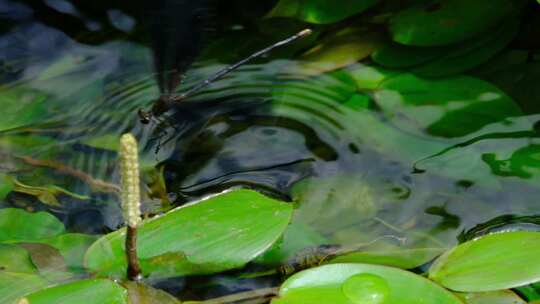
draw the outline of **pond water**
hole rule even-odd
[[[534,0],[520,8],[518,15],[507,16],[486,31],[447,47],[414,46],[403,51],[389,37],[385,20],[404,4],[397,1],[368,10],[363,17],[312,25],[296,18],[267,16],[277,1],[252,2],[245,0],[221,2],[154,1],[155,8],[121,1],[92,1],[84,4],[62,0],[32,1],[0,0],[0,101],[2,117],[0,124],[0,201],[3,207],[17,207],[31,212],[44,210],[57,216],[71,233],[104,234],[123,226],[118,194],[118,139],[122,133],[132,132],[139,142],[143,185],[143,211],[150,216],[232,187],[248,187],[296,205],[293,221],[284,238],[285,249],[267,263],[280,263],[306,247],[329,245],[357,248],[379,241],[389,248],[442,250],[457,243],[459,234],[503,215],[512,215],[510,229],[538,229],[533,219],[522,225],[516,218],[540,214],[540,93],[539,10]],[[183,93],[217,71],[309,26],[315,33],[240,67],[176,106],[148,126],[139,122],[137,110],[149,108],[162,92]],[[194,290],[182,291],[176,281],[164,281],[158,286],[200,298],[273,284],[271,280],[257,281],[234,279],[234,275],[194,278]],[[175,77],[181,74],[184,81],[178,86]],[[179,74],[163,72],[178,67]],[[182,7],[183,13],[174,13],[175,6]],[[504,220],[496,226],[504,229]]]

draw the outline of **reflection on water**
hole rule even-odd
[[[82,18],[76,7],[62,6],[69,2],[47,1],[46,9],[73,16],[93,39],[78,36],[62,26],[60,30],[34,13],[39,10],[28,2],[1,1],[0,11],[8,17],[9,24],[0,37],[1,81],[0,93],[6,121],[0,123],[0,178],[10,177],[10,186],[0,188],[3,205],[36,210],[49,210],[63,220],[71,231],[101,233],[121,226],[117,190],[118,179],[116,150],[119,134],[133,132],[141,143],[141,158],[146,190],[143,204],[146,211],[152,214],[231,186],[249,187],[298,204],[293,223],[285,238],[306,237],[305,246],[332,244],[348,245],[368,242],[384,235],[393,235],[405,239],[405,247],[445,247],[454,244],[461,232],[504,214],[538,214],[540,141],[534,126],[540,119],[535,111],[528,112],[514,102],[513,90],[504,91],[492,83],[473,76],[454,76],[432,79],[419,77],[405,71],[391,71],[372,64],[356,64],[327,73],[307,73],[301,60],[274,59],[244,66],[165,114],[161,121],[145,126],[138,122],[136,110],[147,106],[160,95],[149,45],[127,34],[139,28],[139,21],[128,12],[117,9],[107,11],[108,25],[95,30],[93,20]],[[187,90],[225,65],[204,57],[193,65],[180,89]],[[52,184],[65,190],[56,196],[58,204],[52,204],[36,193],[46,193]],[[107,33],[108,26],[111,33],[124,33],[123,39],[98,40],[98,33]]]

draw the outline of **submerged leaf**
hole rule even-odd
[[[343,0],[338,3],[327,0],[312,0],[308,1],[298,0],[280,0],[268,15],[270,17],[294,17],[307,22],[321,24],[331,23],[339,21],[351,16],[359,13],[367,9],[376,4],[380,0]]]
[[[390,267],[365,264],[333,264],[319,267],[300,272],[292,276],[284,282],[280,289],[279,296],[271,302],[275,304],[317,304],[321,303],[348,304],[381,304],[385,303],[418,304],[420,295],[423,304],[463,304],[456,296],[430,281],[413,273]]]
[[[514,12],[519,6],[521,1],[509,0],[477,0],[473,1],[465,0],[438,0],[420,4],[400,12],[391,18],[390,23],[390,30],[393,40],[406,45],[429,46],[445,45],[459,42],[477,35],[495,25],[499,22],[506,16]]]
[[[418,132],[417,127],[421,126],[429,134],[442,137],[457,137],[464,136],[479,130],[486,125],[504,120],[509,117],[521,115],[521,111],[511,99],[496,87],[484,81],[475,78],[464,76],[459,76],[437,80],[428,80],[409,74],[402,74],[395,77],[392,77],[381,83],[375,95],[377,103],[388,117],[394,120],[396,124],[408,131]]]
[[[130,281],[128,281],[121,284],[127,289],[129,301],[129,304],[179,304],[181,302],[171,295],[166,292],[152,287],[147,285]]]
[[[163,216],[144,221],[138,229],[138,253],[142,266],[144,275],[158,277],[212,273],[243,266],[267,249],[278,240],[289,222],[292,212],[292,205],[277,201],[250,190],[241,189],[224,193],[172,211]],[[85,259],[85,264],[92,271],[105,275],[124,276],[126,265],[124,250],[125,228],[102,237],[88,249]]]
[[[536,232],[516,231],[488,235],[476,240],[466,242],[452,249],[437,259],[429,271],[429,277],[446,287],[457,291],[472,292],[488,291],[518,287],[540,280],[540,233]]]

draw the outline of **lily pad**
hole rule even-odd
[[[26,241],[37,240],[48,237],[56,236],[62,234],[65,230],[64,226],[57,218],[50,214],[45,212],[30,213],[20,209],[12,208],[0,209],[0,242],[9,241]]]
[[[476,240],[466,242],[450,250],[436,260],[429,271],[429,277],[433,280],[452,290],[467,292],[476,292],[489,291],[512,288],[535,282],[540,280],[540,262],[538,258],[540,254],[540,232],[514,231],[488,235]]]
[[[331,23],[339,21],[356,14],[360,13],[376,4],[379,0],[341,0],[337,6],[335,1],[323,0],[312,0],[308,1],[300,0],[280,0],[268,15],[270,17],[293,17],[310,23],[323,24]]]
[[[390,19],[390,30],[393,40],[406,45],[429,46],[447,45],[465,40],[483,32],[494,26],[504,18],[518,9],[521,1],[509,0],[479,0],[475,1],[463,0],[438,0],[420,4],[400,12]]]
[[[59,304],[84,303],[89,304],[101,304],[105,303],[110,304],[128,304],[127,291],[113,281],[105,279],[87,279],[73,282],[44,289],[30,294],[19,300],[18,304],[22,304],[26,303],[33,304],[48,304],[52,303]]]
[[[206,199],[170,212],[163,216],[144,221],[138,229],[138,253],[144,275],[158,277],[214,273],[242,266],[262,253],[278,240],[289,223],[292,213],[292,205],[277,201],[250,190],[239,189]],[[99,239],[89,248],[85,258],[85,265],[92,271],[103,275],[124,276],[126,265],[124,249],[125,229],[121,229]]]
[[[386,303],[417,304],[421,294],[423,304],[463,304],[456,296],[434,283],[416,274],[395,268],[377,265],[361,264],[333,264],[319,267],[300,272],[290,277],[281,287],[278,297],[272,301],[272,304],[294,304],[298,303],[305,304],[331,303],[338,304],[381,304]]]

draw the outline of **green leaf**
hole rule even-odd
[[[97,304],[128,304],[127,291],[113,281],[105,279],[87,279],[48,288],[29,294],[19,301],[19,304],[25,303],[38,304],[70,304],[74,303]]]
[[[280,289],[278,297],[272,301],[272,304],[317,304],[321,303],[348,304],[381,304],[385,303],[418,304],[420,295],[423,304],[463,304],[456,296],[430,281],[413,273],[390,267],[365,264],[333,264],[319,267],[300,272],[292,276],[284,282]]]
[[[516,232],[495,233],[472,241],[466,242],[452,249],[437,259],[429,271],[429,277],[435,281],[450,289],[467,292],[478,292],[512,288],[525,285],[540,280],[540,233],[535,232],[515,231]]]
[[[0,302],[8,304],[15,304],[17,299],[31,292],[33,292],[50,285],[50,283],[39,275],[23,273],[12,272],[6,271],[0,271]]]
[[[353,27],[349,27],[336,33],[327,39],[323,39],[320,43],[308,51],[300,58],[303,62],[301,67],[309,72],[316,71],[320,73],[330,71],[350,65],[359,61],[369,56],[379,45],[380,37],[377,33],[371,33],[365,30]]]
[[[490,167],[493,174],[501,176],[512,176],[527,179],[540,176],[540,145],[528,145],[513,152],[509,158],[505,159],[498,159],[496,154],[490,153],[484,154],[482,158]]]
[[[255,191],[240,189],[221,194],[175,210],[163,216],[144,221],[138,229],[138,255],[141,261],[144,274],[159,277],[212,273],[240,267],[262,253],[278,240],[289,223],[292,212],[292,205],[263,196]],[[124,276],[126,265],[124,249],[125,229],[121,229],[101,238],[89,248],[85,258],[85,265],[92,271],[105,275]]]
[[[419,67],[411,69],[411,72],[421,76],[430,77],[438,77],[451,75],[461,73],[469,70],[487,61],[508,45],[515,36],[519,28],[519,18],[509,18],[509,20],[503,23],[496,29],[488,33],[481,34],[465,45],[461,44],[449,50],[447,49],[443,55]]]
[[[339,21],[351,16],[359,13],[371,7],[376,4],[379,0],[343,0],[338,3],[328,0],[311,0],[307,1],[301,0],[280,0],[268,15],[268,17],[292,17],[311,23],[321,24],[332,23]]]
[[[0,209],[0,242],[9,241],[28,241],[37,240],[48,237],[56,236],[62,234],[65,230],[64,226],[57,218],[50,214],[45,212],[30,213],[20,209],[12,208]]]
[[[4,271],[13,272],[33,274],[37,273],[37,270],[32,263],[30,255],[27,250],[19,246],[10,244],[0,244],[0,271]]]
[[[518,116],[522,114],[520,110],[510,98],[494,86],[482,80],[466,76],[459,76],[437,80],[431,80],[420,78],[411,74],[402,74],[383,81],[375,94],[375,99],[386,115],[397,125],[410,132],[419,133],[418,126],[431,135],[443,137],[461,137],[479,130],[486,125],[500,121],[513,116]]]
[[[518,9],[521,1],[509,0],[478,0],[474,1],[464,0],[441,0],[439,1],[429,1],[426,3],[422,3],[400,12],[390,19],[390,30],[393,40],[406,45],[427,46],[447,45],[465,40],[483,32],[494,26],[498,23],[506,16],[512,13]]]
[[[416,66],[428,62],[445,54],[449,51],[447,47],[422,47],[402,45],[394,42],[388,42],[372,53],[371,57],[376,63],[389,68],[406,68]]]
[[[477,293],[457,294],[462,298],[465,303],[470,304],[525,304],[527,303],[513,292],[509,290],[501,290],[499,291]]]

